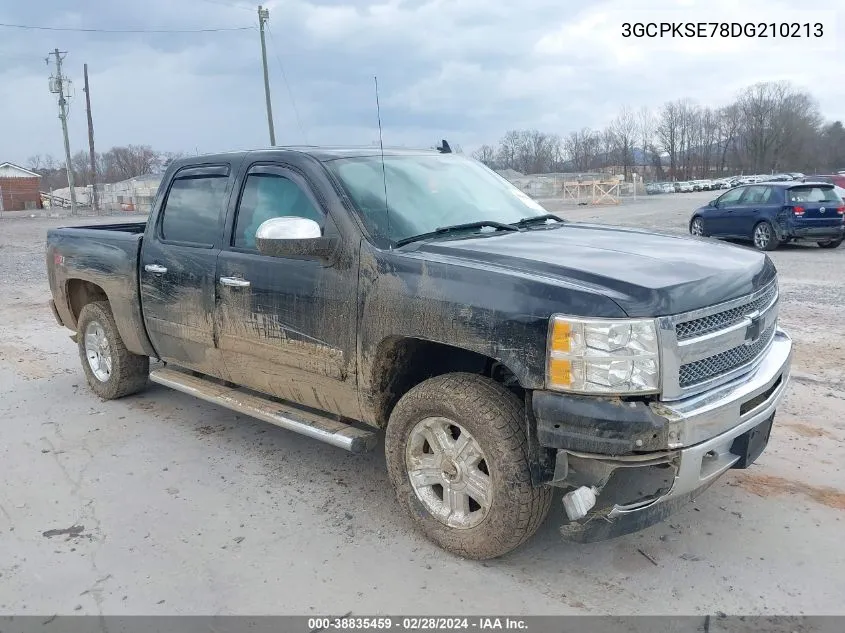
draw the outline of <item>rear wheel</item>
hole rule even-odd
[[[820,248],[829,249],[834,249],[841,245],[844,239],[838,239],[836,240],[821,241],[817,243]]]
[[[489,559],[508,553],[532,536],[550,511],[552,488],[533,486],[531,482],[523,405],[512,393],[497,383],[475,374],[453,373],[428,379],[405,394],[393,410],[386,430],[385,445],[388,470],[399,502],[425,535],[448,551],[471,559]]]
[[[77,341],[83,368],[90,388],[102,399],[115,399],[140,391],[147,384],[149,369],[149,357],[135,354],[127,350],[119,334],[108,302],[100,301],[87,304],[81,310],[77,325]]]
[[[759,250],[764,251],[773,251],[778,248],[780,242],[771,224],[767,221],[763,221],[754,226],[753,237],[754,246]]]
[[[701,217],[694,217],[690,224],[689,230],[691,235],[696,236],[703,237],[707,237],[708,235],[705,231],[703,221]]]

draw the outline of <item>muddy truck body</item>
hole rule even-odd
[[[73,330],[88,383],[101,398],[118,398],[142,390],[150,380],[357,453],[372,450],[383,434],[389,474],[399,503],[425,535],[451,552],[478,559],[503,555],[529,538],[547,516],[555,487],[561,489],[568,522],[559,529],[566,540],[587,542],[613,537],[649,526],[695,498],[730,468],[747,468],[764,449],[789,377],[792,343],[778,325],[777,270],[764,253],[708,240],[571,222],[547,212],[524,193],[479,163],[447,153],[405,150],[278,148],[177,160],[168,168],[147,222],[49,230],[46,257],[54,314],[59,324]]]

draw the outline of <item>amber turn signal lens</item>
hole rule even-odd
[[[565,387],[572,384],[572,380],[571,361],[557,358],[552,358],[549,362],[549,377],[551,382],[556,386]]]
[[[551,345],[551,351],[566,352],[571,351],[571,345],[572,325],[566,321],[556,320],[553,323],[553,327]]]

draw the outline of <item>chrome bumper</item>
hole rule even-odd
[[[758,410],[774,410],[782,395],[789,377],[792,349],[792,340],[783,330],[777,330],[769,348],[754,370],[728,383],[698,395],[669,403],[656,402],[649,405],[653,412],[669,420],[669,449],[696,445],[729,430],[734,430],[750,419],[759,419]]]
[[[734,440],[772,417],[784,394],[788,382],[792,355],[792,341],[785,332],[778,330],[771,346],[762,361],[753,372],[732,383],[683,401],[654,405],[655,412],[670,419],[677,433],[676,441],[686,446],[678,450],[661,453],[661,458],[676,469],[670,489],[657,497],[633,505],[606,504],[581,522],[571,523],[561,527],[562,536],[570,540],[585,542],[601,540],[637,531],[662,520],[671,513],[699,495],[740,460],[741,456],[730,452]],[[636,477],[637,466],[632,460],[625,469],[626,476]],[[608,456],[594,455],[595,460],[606,461]]]

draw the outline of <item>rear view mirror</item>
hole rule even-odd
[[[258,227],[255,235],[257,248],[260,254],[269,256],[316,259],[328,258],[333,252],[336,245],[336,239],[322,236],[322,229],[318,223],[310,219],[299,217],[280,217],[267,220]]]

